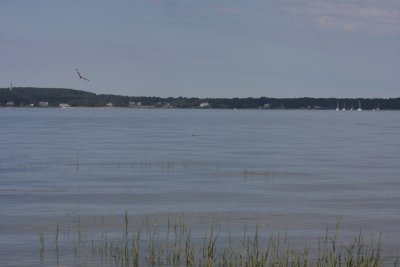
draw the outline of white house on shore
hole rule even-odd
[[[269,103],[267,103],[263,105],[263,108],[266,109],[270,109],[271,108],[271,104]]]
[[[210,102],[204,102],[200,103],[199,107],[202,108],[209,108],[212,106],[208,103]]]
[[[69,104],[65,103],[60,103],[59,106],[61,108],[67,108],[71,107]]]
[[[142,103],[140,102],[131,102],[130,100],[129,105],[129,107],[141,107],[142,105]]]
[[[48,107],[49,103],[46,101],[42,101],[38,103],[40,107]]]

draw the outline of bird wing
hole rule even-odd
[[[83,80],[89,81],[89,79],[85,77],[82,76],[77,68],[76,67],[76,71],[79,76],[80,79],[85,79]]]
[[[82,77],[80,73],[76,67],[76,71],[79,76],[79,78],[83,78]]]

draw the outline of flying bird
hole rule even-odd
[[[81,75],[78,69],[76,67],[76,71],[79,77],[79,78],[84,80],[89,81],[89,79]]]

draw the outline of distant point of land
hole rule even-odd
[[[273,98],[267,97],[251,98],[202,98],[170,97],[166,98],[156,97],[134,96],[126,96],[106,94],[97,94],[85,91],[79,90],[60,88],[15,87],[13,88],[0,88],[0,107],[59,107],[63,108],[68,107],[119,107],[142,108],[195,108],[206,109],[210,108],[217,109],[302,109],[325,110],[400,110],[400,98],[313,98],[309,97],[299,98]]]

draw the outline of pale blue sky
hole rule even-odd
[[[0,87],[7,87],[11,82],[17,86],[58,87],[86,90],[98,93],[109,93],[135,96],[252,97],[266,96],[271,97],[400,97],[400,1],[394,0],[229,0],[0,0]],[[76,67],[92,81],[79,80],[75,72]]]

